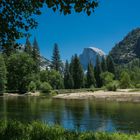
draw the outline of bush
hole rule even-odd
[[[102,80],[104,86],[105,86],[113,81],[114,77],[115,77],[112,73],[108,72],[103,72],[100,76]]]
[[[138,85],[137,83],[135,87],[137,88],[140,88],[140,82]]]
[[[33,92],[37,91],[36,90],[36,86],[35,82],[31,81],[28,86],[28,91]]]
[[[47,82],[43,82],[40,87],[41,91],[44,93],[50,93],[52,89],[51,85]]]
[[[121,74],[120,84],[120,88],[125,89],[131,87],[131,82],[129,74],[125,71],[124,70]]]
[[[118,82],[116,81],[114,81],[106,85],[106,89],[109,91],[116,91],[118,87]]]

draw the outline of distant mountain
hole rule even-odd
[[[99,56],[99,59],[102,59],[102,57],[105,57],[105,53],[100,49],[94,47],[90,47],[88,48],[84,48],[83,52],[82,53],[79,57],[81,63],[85,71],[87,68],[87,66],[90,61],[91,61],[91,62],[95,67],[96,63],[96,57]]]
[[[110,52],[109,55],[111,55],[114,60],[115,63],[118,64],[126,64],[130,62],[131,61],[136,58],[140,58],[140,28],[136,28],[138,29],[133,30],[129,33],[128,34],[124,39],[117,44],[115,46]]]

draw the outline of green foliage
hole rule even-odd
[[[104,87],[105,86],[113,81],[114,77],[114,75],[112,73],[108,72],[103,72],[105,73],[101,73],[100,77],[101,77]]]
[[[11,90],[19,91],[21,93],[26,92],[28,90],[28,86],[32,78],[32,76],[34,72],[34,68],[35,64],[32,58],[28,54],[24,53],[15,53],[17,54],[12,54],[8,59],[7,67],[8,73],[8,89]]]
[[[5,62],[3,57],[1,53],[0,55],[0,93],[4,93],[6,87],[7,79],[6,75],[7,73]]]
[[[89,87],[94,86],[95,88],[96,84],[94,73],[94,68],[91,62],[88,64],[87,72],[87,76],[86,74],[87,78],[87,87]]]
[[[106,72],[107,71],[107,67],[106,58],[104,57],[102,57],[101,66],[103,72]]]
[[[108,72],[113,73],[116,77],[115,65],[112,57],[109,55],[106,60]]]
[[[28,91],[33,92],[37,91],[36,90],[36,83],[32,81],[31,81],[28,86]]]
[[[1,46],[5,49],[11,49],[11,45],[13,50],[14,49],[13,42],[20,38],[22,38],[25,34],[25,30],[26,32],[30,29],[32,29],[36,27],[37,25],[37,23],[34,15],[40,15],[41,13],[41,9],[45,4],[46,6],[44,7],[51,8],[54,12],[57,11],[58,11],[65,14],[69,14],[72,12],[70,11],[80,12],[84,12],[90,15],[98,5],[98,2],[95,0],[87,1],[67,1],[63,0],[59,1],[52,0],[52,1],[44,0],[36,1],[34,0],[22,1],[8,0],[10,1],[1,0],[0,3],[1,15],[0,18],[0,35],[1,33],[0,46]]]
[[[140,88],[140,84],[136,84],[135,86],[136,88]]]
[[[64,88],[64,82],[62,76],[59,72],[55,70],[50,70],[52,71],[48,71],[48,81],[53,88],[54,89],[60,89]]]
[[[99,59],[99,56],[97,56],[96,60],[95,73],[96,84],[98,88],[102,87],[102,81],[100,75],[102,72],[101,63]]]
[[[32,48],[31,44],[29,40],[29,36],[28,35],[26,39],[25,50],[24,51],[31,56],[32,54]]]
[[[60,58],[60,56],[59,49],[57,44],[54,44],[54,47],[52,59],[52,66],[51,64],[52,69],[53,69],[60,72],[62,71],[62,62]]]
[[[82,88],[84,85],[84,75],[82,67],[80,63],[80,61],[77,55],[75,55],[72,60],[70,66],[71,64],[70,71],[71,73],[73,78],[74,86],[75,89]]]
[[[125,71],[124,70],[121,74],[120,79],[120,87],[124,89],[129,88],[131,86],[131,82],[129,74]]]
[[[40,53],[38,44],[36,38],[34,38],[33,46],[32,55],[33,59],[35,62],[35,71],[38,72],[39,72],[40,68]]]
[[[64,73],[64,87],[67,89],[72,89],[74,86],[73,78],[70,72],[69,64],[68,61],[66,61]]]
[[[114,132],[116,133],[98,132],[78,132],[67,130],[66,130],[58,125],[50,126],[46,124],[44,124],[40,122],[35,121],[30,123],[22,123],[18,121],[0,121],[0,139],[3,140],[138,140],[140,139],[140,135],[139,133],[133,134],[120,133]]]
[[[118,81],[111,81],[113,82],[108,82],[110,83],[106,84],[106,89],[109,91],[116,91],[118,87],[119,84]]]
[[[46,70],[42,70],[44,71],[40,71],[40,81],[43,82],[48,82],[49,81],[48,76],[49,78],[49,74],[47,73],[50,73]]]
[[[47,82],[43,82],[42,84],[41,82],[40,89],[43,93],[50,93],[52,89],[51,85]]]
[[[64,84],[63,79],[61,75],[58,71],[54,70],[49,70],[51,71],[45,70],[44,70],[40,72],[40,81],[43,82],[47,82],[51,85],[53,89],[59,89],[64,88]]]
[[[130,75],[131,82],[136,88],[139,83],[140,85],[140,67],[135,67],[138,65],[135,65],[132,69],[131,68],[129,73]]]

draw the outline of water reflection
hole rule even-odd
[[[56,123],[61,125],[66,128],[71,129],[75,129],[79,131],[91,130],[96,131],[115,131],[132,132],[136,132],[140,131],[140,104],[126,103],[101,102],[92,100],[81,100],[83,101],[75,100],[58,100],[49,98],[27,97],[0,97],[0,118],[7,120],[8,119],[16,119],[21,121],[25,121],[40,120],[46,123],[52,124]]]

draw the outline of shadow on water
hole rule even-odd
[[[112,132],[116,131],[131,132],[140,132],[140,104],[128,103],[107,102],[90,100],[60,100],[42,97],[0,97],[0,118],[5,120],[10,119],[15,119],[17,120],[29,122],[33,120],[39,120],[46,123],[53,124],[59,124],[68,129],[73,129],[79,131],[85,131],[89,130],[98,131],[107,131]]]

